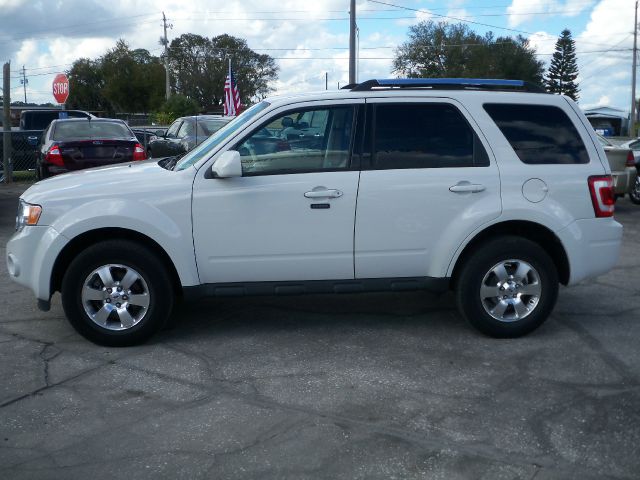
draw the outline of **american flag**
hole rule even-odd
[[[225,100],[224,101],[224,116],[235,116],[239,114],[241,109],[240,96],[233,72],[229,61],[229,72],[226,78],[224,89]]]

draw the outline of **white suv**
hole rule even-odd
[[[16,232],[6,246],[8,269],[14,280],[33,289],[41,309],[48,310],[53,292],[61,291],[63,308],[72,325],[86,338],[104,345],[130,345],[144,341],[165,324],[177,297],[190,299],[208,295],[286,294],[425,289],[440,291],[454,288],[460,313],[484,334],[513,338],[534,330],[549,316],[557,297],[559,284],[569,285],[612,269],[619,255],[623,227],[613,219],[614,199],[608,162],[594,132],[576,105],[565,97],[538,92],[520,80],[396,79],[368,81],[341,91],[275,97],[254,105],[186,156],[111,166],[64,175],[35,184],[20,199]],[[283,128],[291,128],[296,134],[282,135]]]

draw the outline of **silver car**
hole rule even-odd
[[[597,137],[604,149],[609,163],[613,180],[614,192],[617,197],[622,197],[636,188],[637,173],[636,166],[636,161],[632,150],[621,146],[615,145],[605,138],[597,134]]]

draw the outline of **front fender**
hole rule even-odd
[[[64,237],[70,241],[79,236],[92,230],[109,228],[128,229],[144,235],[155,241],[167,254],[173,263],[183,286],[191,286],[200,284],[194,255],[191,225],[190,202],[188,198],[181,202],[166,202],[161,210],[154,205],[138,200],[129,198],[113,200],[96,199],[69,210],[55,220],[51,226]]]

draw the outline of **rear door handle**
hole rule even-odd
[[[450,191],[456,193],[477,193],[486,190],[486,186],[479,184],[472,184],[468,182],[459,182],[458,184],[454,185],[449,188]]]
[[[318,188],[311,191],[304,193],[304,197],[313,199],[318,198],[338,198],[342,196],[344,192],[334,189]]]

